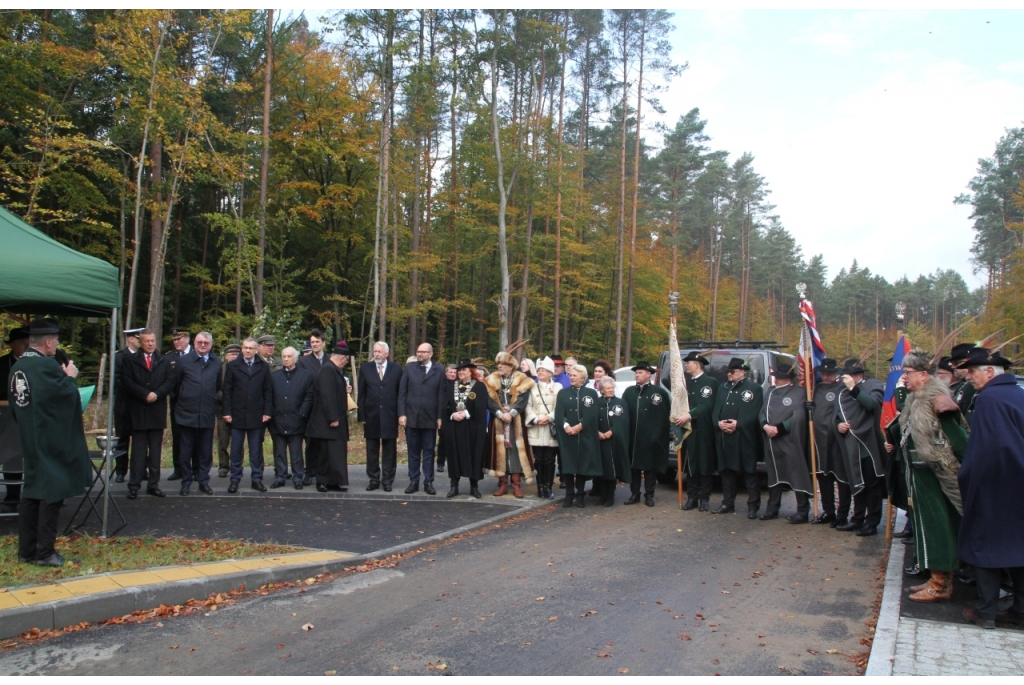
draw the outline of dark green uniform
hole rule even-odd
[[[953,399],[959,407],[961,412],[969,424],[973,416],[975,396],[977,392],[970,380],[965,380],[956,382],[950,385],[950,391]]]
[[[620,398],[614,397],[609,398],[603,397],[598,399],[599,419],[599,433],[605,433],[612,430],[612,437],[606,440],[600,440],[604,486],[602,493],[602,503],[610,504],[617,480],[630,484],[631,474],[628,451],[630,439],[628,410]]]
[[[649,383],[642,386],[636,385],[628,387],[624,392],[622,399],[627,408],[630,422],[630,436],[629,453],[631,469],[631,491],[635,498],[640,494],[641,479],[643,479],[645,495],[652,499],[655,487],[655,473],[666,473],[668,465],[668,455],[670,439],[670,395],[664,388]]]
[[[709,500],[713,475],[717,469],[717,458],[715,450],[715,436],[712,415],[719,384],[717,379],[705,373],[696,378],[687,377],[686,385],[688,393],[692,431],[684,442],[686,485],[688,499]]]
[[[765,437],[764,442],[765,463],[768,474],[769,496],[766,516],[770,517],[778,515],[784,486],[788,486],[795,492],[797,504],[797,515],[789,520],[801,519],[806,521],[810,510],[810,497],[813,493],[808,446],[809,433],[807,428],[805,407],[806,391],[797,385],[789,384],[784,386],[774,386],[768,391],[760,416],[761,426],[773,426],[778,432],[774,438]]]
[[[598,434],[599,414],[598,402],[599,398],[594,389],[569,387],[558,392],[555,405],[554,422],[557,427],[559,447],[565,477],[575,476],[575,496],[583,499],[586,478],[603,478],[603,472]],[[582,423],[583,430],[575,435],[570,435],[565,432],[566,425],[572,427]],[[574,497],[573,490],[568,486],[566,492],[569,502]]]
[[[758,421],[763,402],[763,391],[760,385],[745,378],[736,384],[726,382],[719,387],[712,416],[715,433],[715,444],[719,471],[722,477],[723,489],[723,509],[730,510],[734,505],[738,484],[739,474],[743,474],[748,495],[748,513],[757,511],[760,506],[760,492],[756,466],[762,452],[762,431]],[[727,434],[718,427],[718,423],[724,420],[736,420],[738,424],[734,433]]]

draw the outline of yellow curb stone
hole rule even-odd
[[[190,567],[175,567],[177,568],[155,569],[152,570],[153,573],[166,581],[175,581],[202,578],[205,576],[194,568]]]
[[[137,572],[121,573],[110,576],[116,583],[122,587],[132,587],[160,583],[164,580],[150,571],[141,571]]]
[[[108,576],[100,576],[96,577],[62,582],[62,586],[78,597],[114,590],[121,589],[121,586]]]
[[[333,560],[349,558],[355,555],[351,554],[352,553],[324,551],[304,554],[306,561],[311,562],[331,561]]]
[[[0,593],[0,610],[1,610],[23,606],[21,602],[9,592]]]
[[[231,563],[222,562],[217,563],[198,565],[194,567],[198,572],[205,576],[212,576],[223,575],[240,572],[244,569]]]
[[[31,605],[63,599],[68,599],[74,596],[69,590],[59,585],[48,585],[27,589],[11,591],[11,594],[24,605]]]
[[[257,570],[276,567],[284,564],[277,563],[269,559],[255,558],[255,559],[234,560],[231,564],[241,570]]]

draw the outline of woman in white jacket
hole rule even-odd
[[[539,364],[537,370],[538,380],[530,394],[526,409],[527,436],[533,452],[537,476],[538,496],[542,498],[555,499],[552,491],[558,445],[557,439],[552,435],[551,428],[557,394],[562,388],[562,384],[552,381],[554,373],[554,362],[546,356]]]

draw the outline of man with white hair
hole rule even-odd
[[[194,347],[177,361],[175,369],[176,402],[172,410],[178,427],[180,443],[180,467],[182,474],[180,494],[187,497],[192,481],[198,482],[200,491],[206,495],[214,494],[209,482],[213,451],[213,435],[217,420],[216,412],[222,377],[221,370],[222,362],[212,351],[213,337],[209,332],[203,331],[196,335]]]
[[[1020,485],[1024,480],[1024,393],[1017,385],[1015,376],[1006,372],[1011,363],[1008,359],[980,347],[972,350],[961,368],[967,368],[969,379],[976,391],[970,437],[958,475],[963,511],[957,549],[960,560],[975,566],[979,603],[963,610],[964,618],[984,628],[993,628],[995,621],[1024,626],[1024,519],[1024,499],[1020,495]],[[1014,604],[1005,611],[998,611],[1002,569],[1007,570],[1013,586]]]
[[[366,490],[371,491],[382,487],[386,493],[392,490],[397,468],[398,408],[398,399],[403,373],[402,367],[388,360],[390,350],[387,342],[379,341],[373,344],[372,359],[361,366],[357,378],[358,421],[362,424],[366,443],[366,469],[369,480]]]
[[[276,489],[285,485],[289,469],[288,455],[291,455],[291,470],[294,489],[302,489],[304,476],[302,446],[306,426],[312,409],[314,388],[314,377],[307,370],[296,367],[300,353],[293,347],[287,347],[281,352],[282,367],[270,374],[273,400],[270,427],[273,445],[275,479],[270,487]]]

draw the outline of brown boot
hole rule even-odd
[[[931,571],[931,578],[926,587],[908,597],[912,601],[927,603],[950,599],[952,595],[952,573],[944,571]]]
[[[508,476],[500,476],[499,479],[499,486],[497,490],[493,493],[493,496],[498,497],[505,495],[508,491]]]
[[[522,474],[511,474],[511,480],[512,490],[514,497],[518,498],[522,498],[523,494],[521,488],[521,482]]]

